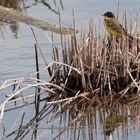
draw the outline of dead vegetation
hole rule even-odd
[[[63,132],[64,134],[65,132],[69,139],[77,139],[86,138],[85,134],[88,128],[88,134],[89,139],[98,138],[94,134],[95,130],[103,129],[102,130],[105,136],[109,135],[122,123],[123,123],[122,127],[124,131],[124,137],[127,137],[128,129],[131,126],[126,126],[130,121],[132,126],[137,123],[136,119],[139,112],[138,104],[139,106],[140,80],[140,40],[137,38],[131,41],[127,37],[117,38],[119,39],[113,38],[110,43],[110,37],[104,36],[98,33],[95,25],[90,20],[88,34],[81,29],[79,39],[77,34],[71,35],[70,37],[61,35],[61,49],[56,47],[53,39],[51,40],[52,48],[52,61],[49,65],[44,57],[44,55],[37,41],[37,38],[33,30],[32,31],[36,41],[36,70],[37,72],[30,76],[21,78],[8,80],[2,83],[0,87],[0,92],[2,92],[8,88],[14,87],[11,93],[7,93],[7,97],[1,104],[0,120],[2,125],[4,117],[4,113],[13,111],[13,110],[25,107],[28,108],[29,105],[35,105],[35,115],[31,117],[31,119],[25,122],[26,114],[25,112],[22,113],[22,117],[19,118],[20,122],[19,127],[9,132],[4,133],[3,137],[9,138],[13,137],[16,139],[24,139],[29,132],[33,139],[38,137],[49,131],[53,135],[53,139],[64,138]],[[40,53],[46,65],[44,69],[48,71],[49,80],[44,81],[40,77],[41,70],[39,68],[38,53]],[[130,112],[130,116],[128,118],[128,112]],[[101,123],[97,124],[97,119]],[[12,105],[13,101],[16,105]],[[40,123],[45,122],[45,125]]]

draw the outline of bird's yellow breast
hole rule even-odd
[[[104,24],[105,28],[109,34],[113,35],[114,36],[121,36],[123,33],[121,29],[120,24],[116,18],[109,18],[105,17],[104,20]]]

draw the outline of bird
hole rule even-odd
[[[127,33],[127,32],[123,26],[121,25],[119,21],[111,11],[109,11],[105,12],[102,16],[104,16],[104,21],[103,19],[104,26],[107,32],[113,36],[118,37],[122,36],[123,35],[127,36],[129,40],[133,39],[133,37]]]

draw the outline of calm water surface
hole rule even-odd
[[[6,80],[20,77],[32,74],[35,71],[34,46],[35,41],[32,34],[30,27],[22,23],[18,23],[17,39],[14,33],[10,29],[8,24],[1,26],[2,33],[4,34],[0,34],[0,68],[1,66],[0,73],[0,81],[2,82]],[[110,0],[106,1],[100,0],[71,0],[65,1],[63,0],[64,10],[65,11],[61,10],[62,24],[65,26],[70,27],[72,24],[72,10],[74,10],[76,22],[76,27],[79,29],[82,24],[86,31],[88,28],[88,22],[92,16],[93,20],[104,34],[104,31],[102,23],[102,14],[106,11],[110,10],[116,12],[117,10],[117,4],[118,4],[117,0]],[[45,6],[40,3],[39,4],[32,6],[24,11],[29,15],[42,19],[54,24],[58,24],[58,16],[51,11]],[[46,34],[51,38],[51,33],[33,27],[35,33],[37,37],[39,43],[45,55],[49,64],[51,61],[51,46]],[[120,0],[120,8],[119,6],[120,11],[119,15],[122,15],[122,13],[126,8],[129,12],[133,12],[135,15],[140,12],[140,0]],[[140,133],[133,133],[127,138],[130,140],[140,140]],[[4,123],[10,128],[9,123],[13,121],[15,115],[17,114],[14,112],[12,113],[13,118],[9,118],[7,114],[4,119],[9,121]],[[58,46],[60,45],[60,40],[58,36],[59,35],[55,35],[55,45]],[[28,0],[24,3],[27,6],[33,3],[33,0]],[[104,138],[100,132],[96,132],[100,134],[97,140],[103,140]],[[40,63],[42,70],[45,65],[40,57]],[[114,140],[118,138],[111,136],[107,139]],[[40,138],[41,139],[45,139],[44,132]],[[48,139],[52,139],[51,135],[48,133]],[[50,2],[53,8],[57,10],[57,8]],[[42,77],[48,78],[44,74]],[[57,119],[55,123],[57,124]]]

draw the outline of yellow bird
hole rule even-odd
[[[119,37],[123,35],[128,36],[129,39],[133,39],[133,37],[129,35],[122,25],[120,23],[113,13],[110,11],[106,12],[103,16],[104,16],[104,22],[103,20],[105,28],[109,34],[113,35],[114,36]]]

